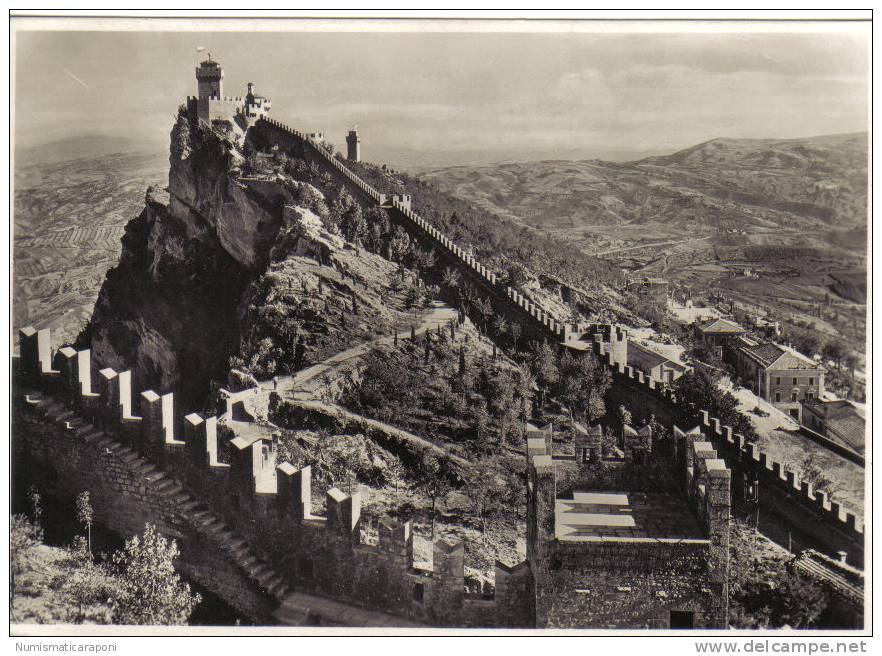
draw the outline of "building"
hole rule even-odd
[[[864,572],[847,564],[845,552],[840,552],[838,560],[812,549],[807,549],[789,563],[791,570],[814,580],[826,589],[830,595],[828,605],[819,621],[820,627],[835,629],[864,629]]]
[[[629,290],[633,291],[640,297],[662,305],[666,304],[668,296],[669,284],[667,280],[660,278],[655,278],[645,277],[643,278],[629,281],[627,286]]]
[[[825,369],[799,353],[770,342],[763,343],[741,336],[736,343],[731,344],[736,372],[742,383],[760,397],[774,404],[799,421],[801,413],[801,401],[821,398],[824,391],[824,377]]]
[[[544,628],[680,629],[726,628],[728,609],[728,563],[731,473],[712,447],[699,433],[677,431],[667,451],[655,453],[650,430],[630,431],[616,454],[605,453],[601,431],[596,428],[574,435],[574,456],[552,456],[542,434],[528,440],[527,560],[533,578],[536,626]]]
[[[818,398],[804,399],[801,403],[801,425],[864,456],[865,450],[866,426],[864,411],[848,400],[837,400],[825,401]]]
[[[714,350],[719,358],[723,360],[724,349],[739,338],[747,334],[748,331],[736,322],[722,318],[717,318],[698,325],[696,331],[702,342],[706,347]]]
[[[347,159],[351,161],[357,162],[361,160],[360,151],[360,138],[356,128],[351,129],[346,137],[347,149]]]
[[[645,376],[657,382],[670,383],[689,371],[689,367],[680,362],[670,359],[664,355],[632,341],[627,344],[627,364],[635,369],[643,372]]]
[[[237,133],[242,133],[257,122],[261,118],[266,116],[271,108],[271,102],[268,98],[255,94],[253,83],[248,83],[246,96],[242,97],[225,97],[223,83],[224,75],[222,67],[209,56],[196,69],[197,87],[198,85],[197,98],[188,98],[188,108],[195,113],[198,119],[210,124],[219,121],[227,122]]]

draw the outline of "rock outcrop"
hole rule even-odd
[[[168,191],[148,190],[143,211],[126,226],[119,264],[109,272],[98,297],[90,325],[80,338],[84,345],[90,338],[94,361],[101,367],[132,368],[135,388],[177,392],[182,402],[199,405],[207,392],[209,381],[225,379],[229,360],[240,344],[240,299],[247,284],[266,269],[270,251],[282,222],[282,208],[250,190],[237,176],[243,157],[230,144],[209,130],[191,123],[183,112],[172,130]]]

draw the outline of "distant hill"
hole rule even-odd
[[[164,155],[165,149],[161,148],[154,151],[148,151],[143,141],[135,138],[117,137],[101,134],[85,134],[52,141],[47,143],[31,146],[16,143],[15,152],[15,166],[20,167],[38,165],[45,165],[82,159],[88,159],[113,154],[128,154],[144,152],[154,152]]]
[[[867,133],[783,140],[716,139],[664,156],[655,156],[624,163],[595,160],[571,161],[553,160],[480,166],[462,166],[439,169],[422,174],[445,190],[503,216],[559,234],[604,226],[652,226],[692,234],[743,230],[764,232],[791,231],[820,233],[858,229],[858,238],[867,223]]]

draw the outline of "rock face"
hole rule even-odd
[[[282,207],[253,192],[235,175],[243,157],[210,131],[193,126],[182,113],[172,131],[168,194],[149,189],[143,212],[126,226],[120,263],[108,273],[99,295],[91,323],[80,339],[84,346],[90,338],[94,361],[99,366],[133,370],[135,390],[151,387],[161,392],[176,391],[179,402],[199,405],[211,379],[224,379],[230,356],[238,346],[240,330],[238,305],[245,286],[267,267],[269,252],[282,223]]]
[[[327,231],[320,218],[309,209],[290,206],[284,206],[284,222],[295,242],[291,255],[309,257],[320,262],[328,262],[334,252],[344,247],[344,239]]]

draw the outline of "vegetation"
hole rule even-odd
[[[10,519],[10,603],[13,622],[130,624],[159,625],[185,624],[202,597],[192,592],[174,571],[174,561],[178,555],[176,543],[161,536],[152,525],[146,525],[143,535],[130,538],[122,549],[111,556],[101,554],[93,557],[89,537],[76,536],[70,546],[61,548],[49,547],[43,544],[43,532],[38,519],[13,514]],[[85,491],[76,498],[77,518],[90,536],[93,520],[89,491]],[[36,487],[29,492],[32,515],[39,518],[42,512]]]
[[[594,283],[619,283],[622,279],[618,268],[596,258],[589,258],[567,243],[544,235],[540,232],[524,226],[516,227],[512,223],[442,191],[430,182],[364,162],[347,163],[362,179],[382,192],[411,194],[413,209],[461,247],[473,249],[475,255],[489,268],[511,284],[516,284],[519,273],[525,270],[553,276],[582,285]]]
[[[174,569],[174,561],[179,554],[175,541],[170,541],[156,531],[155,525],[147,524],[141,536],[134,536],[126,541],[124,548],[113,555],[112,562],[117,571],[121,585],[115,592],[112,602],[115,621],[122,624],[149,625],[162,625],[185,624],[195,607],[201,600],[201,595],[191,593],[189,585],[182,582]]]
[[[674,392],[678,400],[674,420],[675,425],[692,427],[701,419],[701,410],[708,410],[711,416],[719,419],[722,425],[730,425],[734,432],[743,434],[750,441],[756,441],[758,436],[748,417],[739,411],[737,399],[730,393],[715,386],[706,373],[697,371],[684,374],[673,383]]]
[[[729,572],[730,600],[730,624],[735,628],[758,629],[777,628],[788,626],[795,629],[814,628],[829,601],[827,592],[812,580],[787,569],[787,562],[791,555],[759,534],[750,526],[739,520],[733,520],[730,526],[730,549]]]

